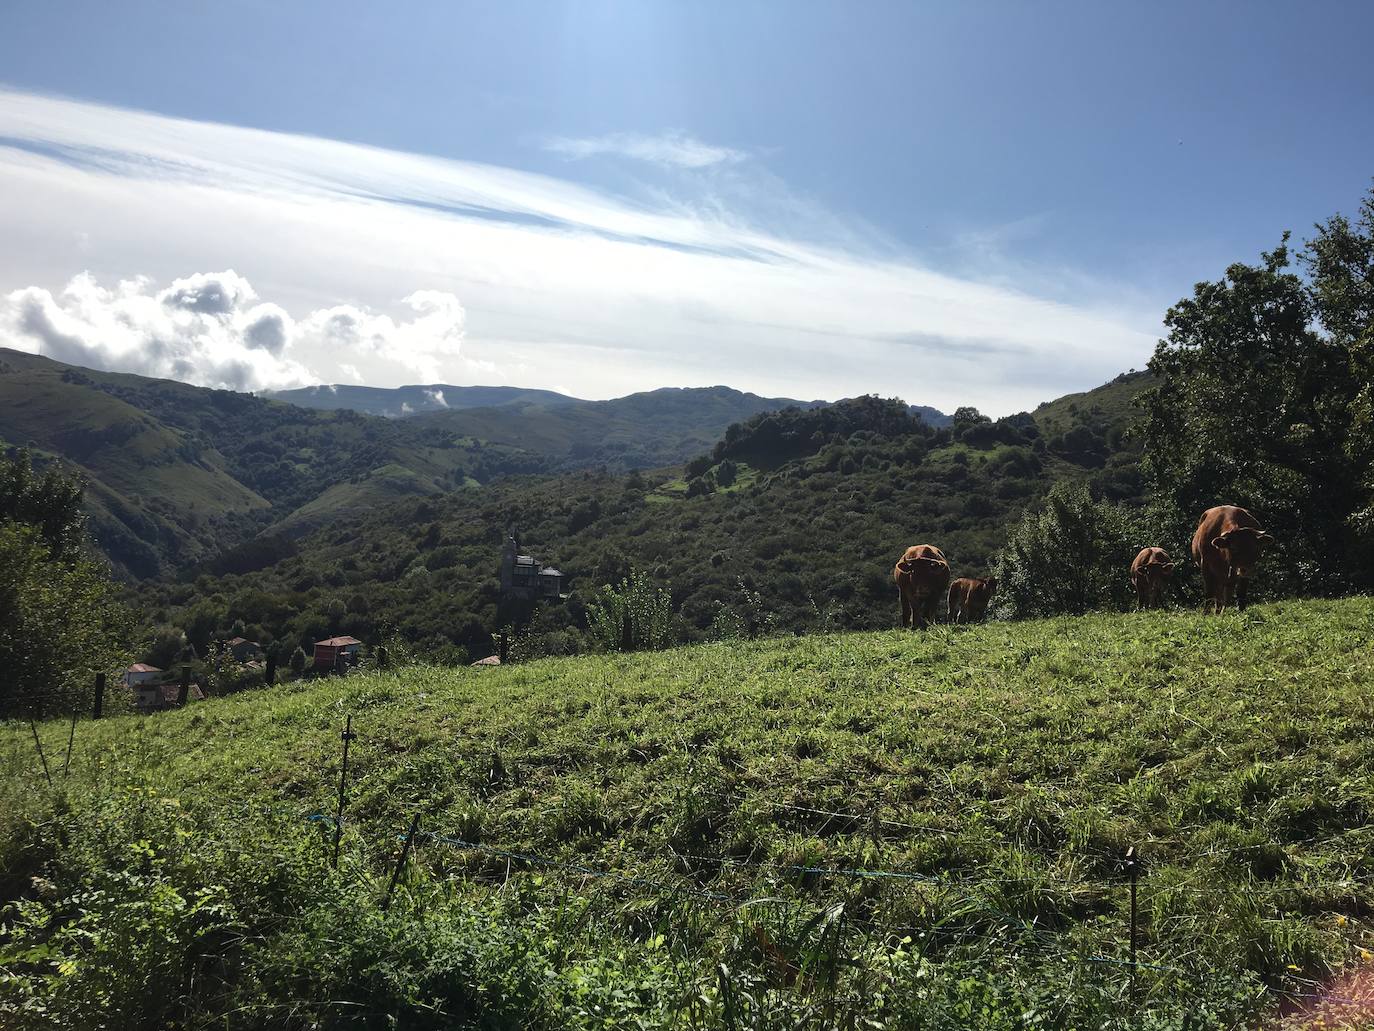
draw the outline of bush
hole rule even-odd
[[[1026,513],[997,558],[995,568],[1001,605],[1017,618],[1063,614],[1079,615],[1097,608],[1125,608],[1131,590],[1127,573],[1144,537],[1132,516],[1118,506],[1093,500],[1086,488],[1061,483],[1052,488],[1041,511]]]
[[[628,651],[640,649],[662,649],[676,643],[670,592],[659,586],[642,571],[634,571],[615,588],[607,585],[595,594],[587,609],[589,633],[599,648],[606,651]]]

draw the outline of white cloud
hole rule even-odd
[[[597,398],[665,385],[730,384],[765,394],[832,398],[876,391],[947,409],[970,402],[995,415],[1101,382],[1149,357],[1159,327],[1158,314],[1104,292],[1069,303],[1047,298],[998,268],[996,282],[942,272],[859,231],[841,231],[836,218],[798,218],[806,206],[747,204],[742,211],[718,195],[635,202],[549,176],[312,138],[205,123],[0,90],[0,260],[0,297],[9,290],[7,336],[104,363],[119,360],[195,381],[279,386],[311,377],[395,386],[405,382],[517,382]],[[82,268],[91,272],[72,300],[61,286]],[[244,275],[213,274],[213,286],[188,270],[234,268]],[[783,224],[758,224],[759,210],[779,211]],[[121,284],[94,301],[95,278]],[[113,317],[122,304],[133,311],[131,328]],[[138,274],[172,284],[161,293]]]
[[[744,151],[708,144],[680,130],[676,130],[653,136],[630,133],[616,133],[595,137],[574,138],[555,137],[544,142],[545,149],[572,159],[582,159],[605,155],[629,158],[665,166],[694,169],[742,161],[746,156]]]
[[[25,287],[0,298],[0,339],[60,361],[110,371],[125,371],[233,390],[280,389],[334,377],[335,370],[357,374],[348,363],[309,369],[293,356],[298,342],[314,345],[315,353],[337,357],[347,352],[380,354],[391,363],[426,373],[438,368],[441,356],[456,357],[462,341],[463,308],[454,296],[431,291],[406,298],[417,317],[406,322],[350,306],[312,312],[297,324],[281,306],[261,302],[248,280],[231,269],[216,273],[195,273],[158,292],[147,276],[121,281],[113,289],[102,287],[90,273],[78,274],[57,295],[41,287]]]

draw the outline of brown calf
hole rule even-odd
[[[1248,578],[1266,545],[1273,542],[1273,537],[1262,529],[1257,519],[1245,509],[1233,506],[1216,506],[1204,512],[1193,538],[1191,548],[1193,557],[1201,568],[1204,591],[1203,613],[1214,610],[1218,615],[1234,600],[1237,609],[1243,611],[1246,605]]]
[[[948,562],[940,549],[932,545],[922,544],[908,548],[894,568],[893,575],[900,593],[902,626],[921,630],[935,620],[938,603],[949,583],[950,573]]]
[[[948,618],[950,623],[975,622],[983,620],[996,587],[996,578],[983,579],[962,577],[951,582],[948,593]]]
[[[1162,607],[1164,589],[1174,569],[1174,564],[1165,550],[1158,547],[1147,547],[1142,549],[1132,562],[1130,569],[1130,579],[1137,592],[1137,609]]]

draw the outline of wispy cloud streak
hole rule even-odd
[[[721,164],[730,164],[745,160],[744,151],[706,143],[685,132],[679,130],[653,135],[629,133],[614,133],[601,136],[576,138],[555,137],[544,142],[545,149],[571,159],[583,159],[599,156],[627,158],[663,166],[691,169],[699,169]]]
[[[657,385],[729,382],[750,389],[816,398],[875,391],[946,407],[973,402],[992,412],[1015,410],[1068,389],[1083,389],[1145,359],[1154,340],[1155,323],[1097,296],[1079,305],[1052,302],[1010,285],[948,275],[851,234],[832,233],[833,217],[770,226],[716,194],[633,201],[548,175],[307,137],[192,121],[17,92],[0,91],[0,232],[12,245],[0,250],[0,294],[37,285],[55,291],[83,269],[110,283],[145,275],[165,283],[204,269],[235,268],[303,326],[313,313],[346,304],[376,316],[409,317],[396,300],[432,290],[460,301],[466,317],[463,349],[428,348],[435,378],[559,385],[583,396],[602,397]],[[414,375],[398,357],[427,345],[401,335],[401,349],[348,350],[344,366],[334,348],[301,335],[293,339],[290,357],[310,376],[391,384]]]

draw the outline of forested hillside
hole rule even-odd
[[[93,537],[118,570],[130,579],[167,576],[197,565],[218,569],[238,568],[245,552],[258,556],[289,553],[291,539],[401,498],[433,496],[486,484],[506,475],[606,466],[620,470],[680,463],[713,443],[730,423],[790,402],[719,388],[657,391],[606,402],[577,402],[544,392],[472,388],[467,400],[498,402],[496,407],[447,410],[401,421],[344,409],[310,410],[255,396],[136,376],[76,368],[23,352],[0,349],[0,446],[29,447],[38,461],[60,461],[84,479]]]
[[[263,643],[278,639],[287,650],[337,631],[369,640],[398,639],[425,654],[478,657],[491,651],[493,632],[519,626],[527,653],[563,653],[586,649],[586,606],[597,589],[639,570],[670,592],[677,638],[692,639],[763,632],[885,627],[896,617],[890,568],[901,548],[917,539],[939,540],[959,574],[986,572],[1013,523],[1057,481],[1088,483],[1105,495],[1136,498],[1138,456],[1123,439],[1131,395],[1149,385],[1148,375],[1134,374],[1070,401],[994,422],[964,408],[947,428],[933,428],[901,402],[864,398],[820,408],[763,413],[730,428],[715,447],[680,470],[614,475],[603,471],[505,480],[477,493],[453,494],[397,504],[298,541],[297,553],[242,575],[146,586],[139,594],[162,622],[184,628],[197,648],[236,622]],[[517,527],[524,548],[565,573],[572,597],[534,610],[500,603],[496,574],[501,542],[507,527]]]

